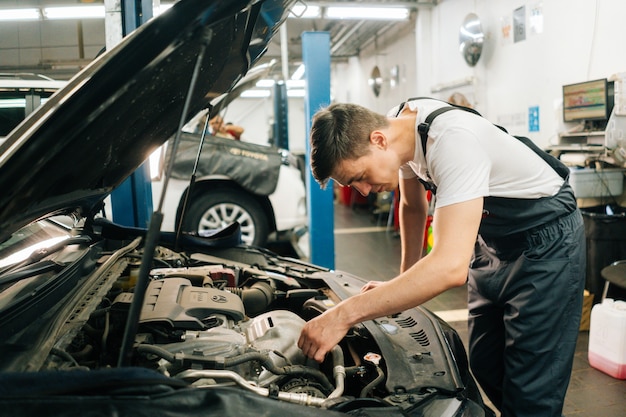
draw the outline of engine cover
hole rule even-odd
[[[230,329],[226,323],[220,326],[200,331],[187,331],[182,342],[160,345],[159,347],[171,353],[182,353],[192,362],[198,357],[198,367],[202,366],[202,358],[211,357],[225,359],[238,357],[252,351],[266,353],[276,367],[281,367],[289,365],[302,365],[307,360],[297,345],[298,338],[305,322],[293,312],[278,310],[261,315],[253,319],[242,322]],[[278,377],[270,372],[262,370],[253,362],[241,362],[229,369],[248,379],[256,379],[260,385],[266,385]],[[177,371],[171,368],[172,373]]]
[[[167,279],[151,281],[146,291],[145,302],[141,314],[141,323],[167,323],[173,328],[185,330],[201,330],[206,328],[202,321],[214,314],[222,314],[237,322],[245,317],[243,302],[239,297],[229,292],[208,287],[194,287],[189,280],[182,278],[167,278]]]

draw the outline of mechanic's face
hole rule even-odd
[[[387,148],[383,148],[372,144],[368,154],[356,160],[344,160],[337,167],[332,178],[342,185],[352,187],[365,197],[371,192],[379,193],[385,191],[393,191],[398,187],[399,179],[399,172],[400,163],[396,154]]]

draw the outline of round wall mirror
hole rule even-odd
[[[484,40],[484,35],[480,21],[477,15],[473,13],[469,13],[466,17],[460,29],[459,39],[460,45],[459,49],[464,59],[469,66],[475,66],[481,56]]]
[[[372,70],[368,83],[376,97],[378,97],[380,93],[383,82],[383,78],[380,70],[378,66],[375,66]]]

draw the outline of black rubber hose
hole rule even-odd
[[[147,353],[155,355],[171,363],[175,363],[176,359],[175,355],[162,348],[153,345],[141,344],[136,348],[139,353]]]
[[[243,302],[245,310],[249,315],[255,315],[266,310],[275,299],[274,290],[270,284],[259,280],[250,287],[246,289],[227,287],[226,290],[240,297]]]
[[[385,375],[380,367],[376,366],[377,373],[378,373],[377,377],[363,388],[360,394],[360,398],[364,398],[380,383],[381,383],[384,378]]]

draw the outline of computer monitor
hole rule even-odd
[[[569,122],[582,121],[589,125],[588,128],[596,128],[603,129],[612,111],[614,99],[613,82],[609,82],[606,78],[571,84],[563,86],[563,118],[564,122]]]

